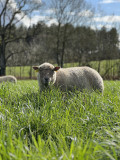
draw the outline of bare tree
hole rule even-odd
[[[71,30],[68,30],[70,24],[74,25],[79,25],[87,23],[89,18],[93,15],[92,9],[85,1],[85,0],[51,0],[50,6],[52,10],[51,18],[55,20],[56,20],[57,28],[57,30],[55,34],[56,38],[56,60],[59,66],[60,64],[62,68],[63,67],[63,63],[65,51],[66,45],[67,40],[69,39],[71,34]]]
[[[13,27],[19,23],[23,20],[23,18],[27,17],[28,18],[33,11],[37,10],[41,7],[41,3],[40,0],[5,0],[0,0],[0,75],[5,75],[6,73],[6,62],[8,58],[8,56],[6,59],[6,48],[7,44],[16,40],[19,40],[21,38],[25,38],[25,34],[24,36],[19,35],[15,35],[15,30],[14,32]],[[14,54],[12,53],[9,57]]]

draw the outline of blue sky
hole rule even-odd
[[[120,34],[120,0],[87,0],[85,1],[91,4],[91,5],[95,10],[93,19],[93,23],[91,23],[91,27],[94,29],[99,29],[104,26],[108,29],[110,29],[115,26]],[[28,17],[27,16],[22,20],[23,24],[29,27],[30,24],[35,24],[39,21],[41,20],[45,20],[47,19],[49,14],[51,10],[48,8],[47,8],[43,10],[42,11],[41,13],[36,11],[32,16],[31,19]],[[56,20],[54,19],[50,19],[52,20],[48,22],[48,25],[51,25],[52,23],[56,23]],[[38,1],[43,1],[47,4],[51,1],[49,0],[35,0]],[[11,0],[14,1],[16,0]]]
[[[85,1],[91,4],[91,5],[95,10],[93,21],[94,21],[93,25],[91,25],[92,28],[96,28],[100,29],[102,26],[106,26],[106,28],[111,29],[109,28],[116,27],[119,31],[120,33],[120,0],[87,0]],[[50,1],[48,0],[44,0],[47,4],[47,1]],[[54,20],[53,21],[54,23]]]
[[[120,0],[85,0],[87,1],[93,5],[96,9],[96,11],[100,11],[98,10],[100,9],[102,13],[103,10],[104,14],[109,15],[114,15],[112,14],[117,15],[119,15],[120,17]]]
[[[113,28],[111,27],[116,27],[119,33],[120,33],[120,0],[85,0],[89,3],[91,3],[91,4],[95,9],[95,14],[94,18],[95,26],[93,23],[92,27],[95,28],[95,27],[99,29],[103,26],[104,26],[109,29]]]

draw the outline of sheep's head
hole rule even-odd
[[[38,66],[34,66],[33,69],[37,71],[39,75],[40,79],[39,80],[42,84],[43,85],[47,87],[48,86],[51,84],[54,84],[56,80],[56,71],[60,69],[60,67],[54,67],[52,64],[48,63],[43,63],[42,65]]]

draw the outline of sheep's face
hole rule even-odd
[[[56,79],[56,72],[55,74],[54,70],[50,69],[44,69],[40,68],[39,71],[38,75],[39,73],[40,75],[40,79],[41,83],[45,85],[45,86],[49,86],[50,84],[54,84]]]
[[[43,64],[38,67],[33,67],[37,72],[38,70],[38,74],[40,75],[38,75],[40,83],[46,87],[48,87],[50,85],[55,83],[56,79],[56,72],[54,71],[58,71],[57,70],[61,68],[59,67],[55,67],[52,65],[48,63],[45,63]]]

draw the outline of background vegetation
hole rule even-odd
[[[88,63],[88,67],[89,66],[97,70],[104,79],[112,79],[114,80],[119,79],[119,68],[120,60],[118,59],[116,60],[102,60],[101,62],[97,61],[91,61]],[[12,75],[16,76],[19,79],[36,79],[37,77],[37,75],[33,69],[32,66],[19,66],[15,67],[16,66],[12,67],[7,67],[6,72],[7,75]],[[74,67],[79,66],[79,63],[75,62],[76,63],[66,63],[65,62],[64,67]],[[58,64],[53,64],[56,65]]]
[[[118,160],[120,157],[120,112],[120,81],[105,81],[105,90],[103,96],[97,93],[81,92],[76,91],[75,93],[70,92],[62,93],[54,88],[50,91],[46,91],[41,93],[39,92],[38,87],[37,81],[19,81],[16,85],[8,83],[2,84],[0,86],[0,155],[0,159],[13,159],[28,159],[45,159],[49,160],[54,159],[73,160],[96,160],[101,159]]]
[[[20,78],[22,74],[21,67],[24,66],[30,66],[30,69],[28,73],[30,78],[34,77],[32,70],[32,66],[40,64],[46,61],[64,67],[66,63],[71,63],[71,65],[76,64],[80,66],[83,65],[87,65],[92,67],[98,70],[99,73],[103,72],[102,76],[105,78],[119,79],[120,75],[120,61],[119,36],[118,32],[116,28],[112,28],[108,30],[105,26],[100,29],[93,30],[89,25],[93,23],[92,18],[94,15],[94,11],[92,7],[84,0],[78,1],[80,0],[57,0],[50,0],[50,4],[37,3],[37,1],[33,1],[23,0],[15,1],[14,6],[11,0],[5,0],[4,2],[0,1],[2,5],[0,9],[0,75],[6,75],[6,66],[20,66],[19,77],[17,73],[14,75]],[[24,26],[20,23],[25,16],[31,17],[34,11],[43,11],[43,6],[51,10],[51,15],[49,15],[49,20],[41,21],[34,25],[30,25],[28,28]],[[51,19],[55,19],[57,23],[50,25],[46,24]],[[86,15],[86,10],[89,14]],[[104,70],[102,67],[104,63]],[[8,71],[12,74],[14,72]],[[92,64],[96,64],[95,66]]]
[[[108,31],[104,28],[98,31],[93,30],[88,27],[73,27],[72,25],[68,25],[69,39],[65,41],[66,44],[64,50],[64,55],[62,61],[64,62],[61,62],[62,44],[62,36],[61,39],[61,43],[59,42],[61,46],[59,46],[59,57],[58,59],[56,48],[57,39],[56,35],[57,30],[57,26],[53,26],[49,27],[38,24],[38,26],[34,26],[33,28],[30,28],[28,37],[24,41],[24,43],[19,41],[17,44],[13,44],[12,49],[9,45],[9,53],[15,51],[13,52],[17,53],[18,49],[20,49],[20,53],[19,54],[14,54],[9,58],[8,62],[8,66],[31,66],[28,74],[32,77],[32,66],[40,64],[46,61],[50,62],[54,64],[59,65],[63,64],[62,68],[67,66],[66,62],[67,63],[70,63],[70,66],[77,66],[86,65],[94,68],[100,73],[101,73],[104,78],[117,78],[117,80],[120,76],[120,58],[119,60],[120,52],[118,46],[119,41],[118,40],[118,34],[115,28],[114,28],[109,31]],[[36,27],[40,29],[41,27],[41,32],[39,31],[35,35],[31,37],[34,27],[36,28]],[[13,50],[14,46],[17,47],[17,50]],[[26,29],[22,27],[22,33]],[[59,62],[57,64],[57,62],[59,58]],[[16,31],[20,32],[18,29]],[[62,29],[64,30],[64,26]]]
[[[0,160],[34,160],[53,160],[51,159],[60,160],[73,160],[99,160],[120,160],[120,81],[104,81],[105,87],[104,95],[99,94],[94,92],[90,93],[86,91],[82,92],[62,92],[53,87],[51,90],[40,93],[38,87],[38,82],[34,80],[18,81],[18,84],[4,83],[4,82],[0,84]],[[86,4],[84,0],[50,0],[49,2],[51,11],[50,19],[54,19],[58,22],[50,26],[46,23],[49,20],[40,21],[35,25],[31,25],[27,28],[20,23],[26,15],[29,18],[36,12],[42,11],[41,7],[49,7],[39,1],[31,0],[0,0],[0,76],[7,74],[15,75],[16,77],[21,79],[26,78],[32,79],[36,77],[36,73],[32,69],[32,65],[38,65],[46,61],[62,67],[79,66],[86,65],[96,69],[105,79],[120,79],[120,60],[119,37],[116,27],[109,30],[104,27],[99,30],[93,30],[88,23],[92,23],[91,18],[94,14],[92,7]],[[85,15],[85,11],[89,11],[90,15]]]

